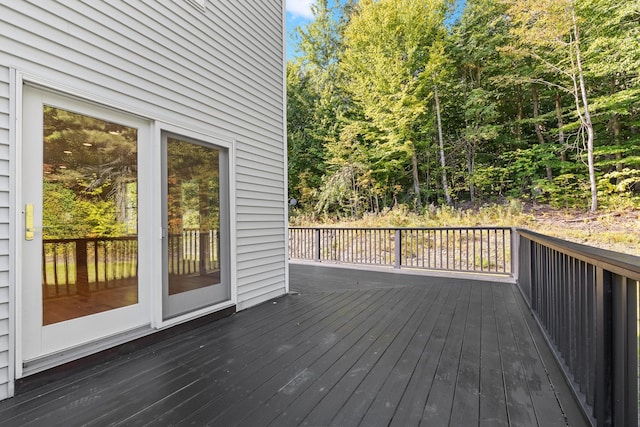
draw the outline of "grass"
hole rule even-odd
[[[428,207],[417,213],[401,205],[377,215],[371,214],[358,218],[343,218],[317,217],[292,214],[290,218],[290,226],[373,227],[444,227],[467,226],[504,226],[524,228],[544,234],[587,245],[633,255],[640,256],[640,210],[630,207],[601,210],[596,215],[577,210],[555,209],[548,206],[538,205],[524,205],[515,199],[504,204],[493,204],[471,209],[456,209],[448,207]]]

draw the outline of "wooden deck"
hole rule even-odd
[[[560,426],[585,424],[528,310],[514,285],[466,280],[304,265],[291,265],[291,295],[236,314],[150,346],[129,355],[71,373],[67,377],[0,403],[0,426],[148,425],[283,426],[297,425],[378,426],[464,426],[481,425]]]

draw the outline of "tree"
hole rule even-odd
[[[325,169],[325,151],[323,138],[319,137],[314,125],[314,118],[317,108],[319,96],[314,89],[308,77],[303,71],[299,63],[289,62],[287,68],[287,120],[288,172],[289,196],[301,201],[305,201],[311,198],[311,190],[321,185],[321,179]]]
[[[623,0],[466,0],[463,13],[445,29],[446,0],[364,0],[348,11],[328,7],[326,2],[317,2],[319,21],[313,23],[318,31],[307,30],[306,54],[291,67],[288,77],[291,184],[321,212],[356,216],[368,211],[377,212],[396,203],[424,204],[438,198],[448,203],[448,194],[456,203],[470,200],[475,203],[515,197],[569,207],[621,206],[640,198],[640,3]],[[321,47],[329,39],[329,50]]]
[[[502,130],[509,129],[501,122],[515,122],[514,118],[509,117],[504,106],[501,111],[500,100],[507,99],[502,95],[510,85],[496,83],[495,78],[507,71],[512,72],[515,64],[505,62],[499,55],[498,48],[504,44],[507,38],[507,31],[504,24],[500,19],[505,9],[501,3],[490,0],[468,0],[461,18],[455,25],[451,39],[452,58],[457,72],[456,102],[458,114],[450,119],[455,122],[454,131],[458,136],[458,144],[464,156],[459,163],[459,169],[466,168],[465,172],[461,171],[457,174],[464,176],[470,201],[475,204],[479,172],[486,168],[495,168],[497,161],[497,154],[504,149],[498,145]],[[521,111],[518,116],[523,116]]]
[[[326,144],[337,139],[340,132],[340,114],[345,109],[344,95],[341,91],[338,82],[340,77],[338,63],[342,48],[343,31],[349,20],[353,4],[353,0],[331,7],[327,0],[317,0],[312,6],[314,19],[304,27],[296,29],[300,41],[298,47],[300,54],[295,61],[289,61],[287,68],[289,175],[289,194],[302,202],[302,206],[308,208],[315,205],[316,189],[322,185],[322,178],[326,171]]]
[[[511,32],[515,37],[515,51],[533,58],[549,70],[564,80],[569,79],[565,83],[536,79],[542,83],[557,87],[573,96],[575,103],[575,111],[580,123],[580,135],[586,147],[591,197],[591,211],[598,210],[597,187],[594,163],[594,128],[591,115],[589,99],[586,85],[582,54],[580,25],[574,0],[504,0],[508,6],[507,12],[512,22]]]
[[[444,141],[440,97],[438,88],[444,86],[451,76],[451,65],[449,57],[445,52],[444,42],[441,40],[437,40],[430,46],[429,61],[425,66],[423,73],[425,77],[432,85],[433,89],[432,96],[434,103],[434,108],[436,117],[437,131],[437,138],[439,150],[442,186],[446,204],[451,205],[452,201],[449,189],[446,167],[446,160],[444,146]]]
[[[424,123],[425,98],[429,90],[427,77],[424,72],[430,56],[430,46],[441,37],[444,31],[444,20],[447,4],[445,0],[384,0],[380,1],[364,0],[359,3],[358,13],[353,16],[345,32],[345,49],[340,61],[340,68],[344,76],[345,90],[360,107],[366,120],[370,121],[371,129],[375,134],[368,137],[376,142],[375,149],[371,153],[376,156],[374,162],[382,169],[391,169],[405,168],[410,170],[415,205],[420,206],[421,202],[418,154],[425,144],[420,139],[420,126]]]

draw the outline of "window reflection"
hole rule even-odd
[[[172,295],[220,283],[220,241],[219,226],[220,222],[219,161],[219,150],[171,138],[167,139],[167,183],[168,231],[168,268],[169,272],[168,293]]]
[[[43,151],[43,261],[43,325],[76,318],[133,304],[138,303],[137,269],[137,129],[102,120],[51,106],[44,106]]]

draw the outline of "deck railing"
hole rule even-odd
[[[292,227],[289,234],[289,254],[291,259],[354,264],[386,266],[398,268],[406,268],[511,275],[512,271],[511,251],[512,229],[508,227],[463,227],[441,228],[316,228]]]
[[[638,316],[640,269],[640,258],[572,243],[523,230],[518,230],[519,242],[518,283],[563,368],[566,376],[593,424],[600,426],[640,426],[638,418],[638,368],[638,339],[640,323]]]

